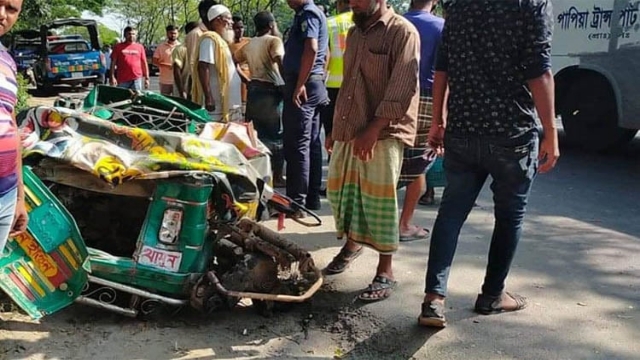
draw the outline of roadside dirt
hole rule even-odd
[[[552,173],[538,175],[532,191],[518,252],[507,282],[507,289],[527,297],[531,304],[525,311],[494,316],[479,316],[471,310],[483,280],[494,221],[492,195],[487,184],[461,232],[455,261],[450,274],[447,307],[448,327],[441,331],[426,330],[415,325],[423,295],[424,277],[429,241],[402,243],[394,259],[394,275],[399,284],[390,299],[372,305],[354,302],[355,297],[374,277],[378,255],[368,249],[344,274],[327,278],[324,287],[309,302],[278,311],[269,318],[260,316],[249,306],[203,315],[189,309],[162,312],[146,320],[132,319],[76,304],[37,323],[16,311],[0,313],[0,359],[22,360],[85,359],[98,360],[146,359],[150,360],[225,359],[435,359],[442,360],[475,359],[560,359],[637,360],[640,353],[640,268],[637,255],[640,251],[640,188],[637,180],[640,173],[640,136],[622,155],[589,155],[563,147],[561,160]],[[308,229],[287,220],[283,235],[309,250],[319,267],[324,267],[339,250],[328,203],[323,199],[321,215],[323,226]],[[414,217],[417,225],[431,228],[438,208],[419,206]],[[54,97],[36,100],[40,103],[53,103]],[[267,227],[276,228],[276,222],[266,222]]]
[[[353,301],[355,293],[338,292],[336,283],[329,281],[324,284],[320,292],[308,303],[282,306],[270,317],[259,316],[247,301],[232,310],[218,312],[204,316],[189,308],[177,309],[165,309],[144,319],[132,319],[79,305],[74,305],[58,313],[36,322],[25,315],[7,298],[0,299],[0,359],[153,359],[284,358],[344,358],[355,345],[368,339],[383,326],[382,320],[373,313],[361,307]],[[396,339],[390,338],[375,345],[386,353],[393,353],[398,347]],[[57,96],[43,98],[31,97],[30,106],[52,105]],[[324,265],[320,259],[318,266]]]

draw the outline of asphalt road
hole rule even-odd
[[[33,105],[51,105],[56,98],[60,96],[64,97],[67,96],[82,96],[88,92],[90,88],[81,87],[57,86],[52,93],[47,96],[41,96],[36,92],[35,87],[30,88],[29,91],[32,96],[30,103]],[[159,91],[159,85],[157,76],[150,76],[150,91]]]
[[[271,318],[261,318],[247,308],[205,316],[183,312],[142,323],[77,305],[36,324],[17,314],[0,314],[6,322],[0,322],[0,359],[4,350],[8,359],[210,359],[273,358],[324,359],[339,357],[370,359],[638,359],[640,355],[640,218],[640,138],[624,150],[615,154],[601,155],[563,148],[561,158],[554,172],[538,176],[533,187],[521,242],[507,288],[528,297],[532,305],[523,312],[485,317],[474,314],[471,310],[482,281],[493,221],[490,189],[485,189],[462,231],[449,285],[448,312],[449,328],[439,331],[418,328],[416,321],[423,295],[424,273],[428,251],[428,241],[402,244],[393,267],[400,286],[389,300],[364,306],[353,302],[354,297],[373,277],[378,256],[367,250],[344,274],[329,278],[323,290],[309,303]],[[328,203],[323,200],[323,226],[309,229],[288,222],[285,235],[311,250],[318,266],[327,265],[342,243],[336,241]],[[416,214],[416,223],[430,228],[436,215],[437,207],[420,207]]]

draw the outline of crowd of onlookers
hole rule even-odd
[[[400,242],[427,239],[430,231],[412,223],[415,208],[421,197],[429,203],[434,192],[423,193],[426,172],[436,156],[443,156],[447,183],[432,231],[420,324],[445,327],[445,301],[449,273],[461,228],[489,176],[492,180],[495,222],[484,283],[475,303],[476,312],[487,314],[521,310],[528,304],[524,297],[503,290],[519,240],[528,197],[535,175],[552,170],[559,156],[554,104],[554,81],[549,57],[553,20],[550,0],[447,0],[443,19],[432,13],[437,0],[412,0],[409,12],[400,16],[382,0],[337,0],[337,13],[329,18],[310,0],[286,0],[296,14],[283,42],[274,15],[264,10],[253,16],[256,32],[250,39],[244,36],[244,20],[233,16],[229,8],[212,0],[202,0],[198,7],[199,21],[185,24],[183,42],[178,41],[178,27],[166,26],[166,38],[147,59],[145,48],[136,41],[136,28],[126,27],[123,41],[114,46],[110,55],[110,84],[138,91],[149,86],[149,61],[158,67],[161,93],[183,97],[202,105],[216,121],[252,122],[259,136],[271,151],[275,186],[285,186],[288,197],[312,210],[320,210],[323,192],[330,202],[338,236],[345,244],[324,270],[327,275],[341,274],[368,246],[379,253],[379,261],[372,281],[357,297],[366,302],[388,299],[397,285],[391,262]],[[16,100],[16,67],[6,49],[0,49],[0,179],[0,250],[10,233],[25,231],[27,220],[21,174],[20,146],[13,111]],[[21,0],[0,1],[0,14],[4,15],[0,36],[11,29],[20,11]],[[330,156],[326,191],[322,191],[322,146],[320,133],[323,126],[326,138],[324,146]],[[398,188],[407,187],[402,214],[398,214]]]

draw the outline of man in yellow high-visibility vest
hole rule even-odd
[[[342,83],[343,71],[343,56],[346,45],[346,37],[349,29],[353,26],[352,13],[348,0],[337,0],[336,5],[336,9],[338,14],[327,19],[328,32],[329,38],[329,55],[326,84],[330,103],[321,110],[321,122],[325,132],[325,142],[330,144],[333,118],[337,96]],[[326,189],[322,189],[321,193],[326,195]]]

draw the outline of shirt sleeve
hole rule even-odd
[[[417,30],[408,28],[405,30],[401,30],[399,35],[393,39],[391,52],[392,70],[386,90],[385,95],[383,99],[376,109],[375,116],[378,118],[390,119],[392,124],[404,118],[415,96],[419,91],[419,77],[418,79],[420,57],[419,50],[419,37]]]
[[[442,32],[441,37],[436,50],[436,57],[435,70],[437,71],[448,72],[449,58],[448,50],[449,48],[449,37],[448,33],[449,33],[447,22],[445,20],[445,24]]]
[[[276,37],[272,41],[270,45],[269,52],[272,59],[274,59],[277,57],[283,57],[284,55],[284,47],[283,43],[281,39]]]
[[[320,32],[322,24],[321,20],[314,12],[310,11],[304,11],[301,17],[300,28],[303,38],[308,39],[318,39]]]
[[[146,50],[142,44],[141,46],[140,44],[139,49],[141,55],[141,59],[143,62],[147,62],[146,51]]]
[[[215,52],[213,40],[206,38],[201,41],[199,51],[200,52],[198,61],[210,64],[215,64]]]
[[[524,22],[522,36],[520,43],[521,53],[521,66],[524,70],[525,79],[533,79],[539,77],[551,68],[551,42],[553,30],[552,9],[551,1],[547,0],[530,0],[523,5]]]
[[[172,53],[171,57],[172,59],[172,64],[176,66],[181,69],[182,69],[184,64],[186,53],[186,46],[184,45],[179,45]]]

